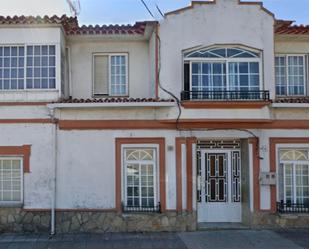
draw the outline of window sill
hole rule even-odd
[[[181,102],[182,106],[186,109],[202,109],[206,108],[219,109],[260,109],[271,104],[271,101],[254,101],[250,100],[246,101],[197,101],[191,100],[193,101],[183,101]]]
[[[23,207],[23,203],[19,202],[0,202],[0,208],[21,208]]]

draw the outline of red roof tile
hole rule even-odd
[[[137,22],[133,25],[106,25],[98,26],[100,25],[91,26],[93,25],[85,26],[79,26],[78,21],[76,17],[69,17],[65,15],[59,17],[55,15],[50,17],[48,16],[40,17],[42,16],[12,16],[14,17],[6,16],[0,16],[0,25],[22,25],[45,24],[57,24],[62,25],[67,35],[143,35],[147,24],[155,24],[155,21],[151,21]]]
[[[302,25],[292,25],[293,23],[293,21],[281,20],[276,20],[275,27],[275,32],[276,34],[297,35],[308,35],[309,33],[309,25],[306,26]]]
[[[130,103],[135,102],[133,103],[138,103],[153,102],[151,103],[158,102],[175,102],[175,100],[171,99],[167,99],[147,98],[102,98],[84,99],[71,98],[67,99],[64,99],[54,103]]]
[[[301,97],[297,98],[279,98],[274,101],[276,103],[309,103],[309,97]]]
[[[143,35],[145,31],[146,26],[148,22],[137,22],[133,25],[108,25],[98,26],[100,25],[92,26],[93,25],[86,26],[84,25],[80,27],[76,27],[69,30],[67,32],[68,35],[137,35]]]

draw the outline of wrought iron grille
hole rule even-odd
[[[284,203],[282,200],[281,202],[277,202],[277,212],[282,213],[309,213],[309,203],[307,204],[300,204],[288,203]]]
[[[260,101],[269,101],[270,99],[269,91],[182,91],[181,94],[181,100],[205,100],[226,101],[247,101],[251,100]]]
[[[161,206],[159,201],[158,205],[150,206],[127,206],[122,203],[122,209],[124,213],[161,213]]]

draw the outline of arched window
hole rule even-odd
[[[238,47],[212,47],[214,48],[203,49],[186,52],[184,54],[184,90],[187,91],[199,93],[224,92],[228,91],[247,92],[259,91],[261,87],[261,57],[260,52],[254,52]],[[209,95],[195,95],[198,96],[206,97]]]
[[[280,201],[286,203],[286,207],[289,208],[293,207],[294,204],[303,205],[309,209],[309,149],[280,149],[279,152],[279,193]]]

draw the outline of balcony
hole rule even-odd
[[[231,101],[259,101],[266,102],[270,101],[270,96],[269,91],[182,91],[181,94],[181,100],[184,101],[220,101],[224,102]]]
[[[277,212],[283,214],[303,213],[309,213],[309,204],[301,204],[289,203],[285,203],[281,201],[282,202],[277,202]]]

